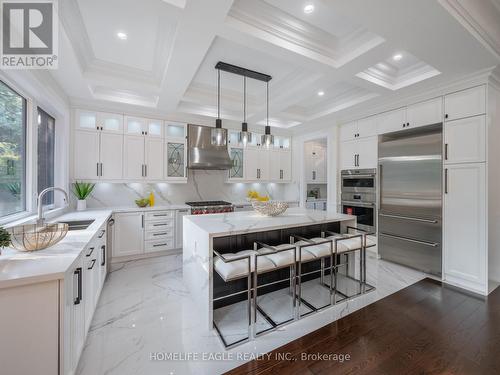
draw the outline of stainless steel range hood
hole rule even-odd
[[[227,143],[226,141],[226,146],[214,146],[211,142],[211,127],[189,124],[188,127],[188,168],[191,169],[214,170],[226,170],[232,168],[232,162],[228,152]],[[227,139],[227,129],[223,129],[225,138]]]

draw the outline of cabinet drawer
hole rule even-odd
[[[163,220],[165,221],[160,221],[150,222],[146,221],[145,226],[145,230],[148,231],[154,231],[173,230],[174,228],[174,221],[172,220]]]
[[[168,237],[166,238],[157,240],[147,241],[145,243],[145,252],[148,253],[167,250],[174,249],[174,242],[173,237]]]
[[[157,240],[162,239],[168,237],[172,237],[174,236],[174,232],[173,228],[167,228],[169,229],[154,231],[150,231],[145,233],[145,239],[146,241],[151,240]]]
[[[174,218],[175,214],[175,211],[157,211],[155,212],[146,212],[145,217],[146,221],[154,221],[171,218]]]

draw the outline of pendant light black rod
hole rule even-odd
[[[217,118],[220,118],[220,69],[218,69],[218,76],[217,93]]]
[[[270,75],[254,71],[249,69],[219,61],[215,66],[215,69],[219,69],[227,72],[239,75],[258,80],[268,82],[273,78]]]
[[[243,109],[243,113],[244,117],[243,119],[245,123],[246,121],[246,75],[244,78],[244,94]]]
[[[266,125],[269,126],[269,82],[267,82],[266,85],[266,119],[267,117]]]

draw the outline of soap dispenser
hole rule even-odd
[[[155,197],[153,191],[151,191],[149,195],[149,203],[150,207],[153,207],[155,202]]]

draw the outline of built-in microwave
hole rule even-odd
[[[342,193],[346,193],[350,192],[355,193],[371,193],[375,194],[376,188],[376,169],[358,169],[354,170],[341,170],[341,189]]]

